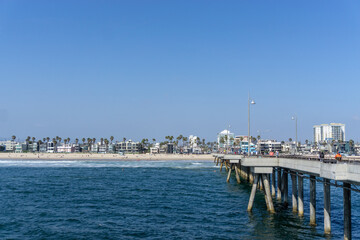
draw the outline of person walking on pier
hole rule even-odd
[[[322,162],[324,158],[324,153],[322,150],[319,155],[320,161]]]
[[[335,154],[335,159],[337,160],[341,160],[342,158],[342,154],[341,156],[340,152],[337,152],[336,156]]]

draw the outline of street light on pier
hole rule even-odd
[[[250,94],[249,92],[248,99],[248,156],[250,156],[250,146],[251,142],[250,135],[250,105],[254,105],[255,103],[255,101],[250,98]]]

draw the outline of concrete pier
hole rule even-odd
[[[343,188],[343,200],[344,240],[352,239],[351,204],[351,191],[355,191],[360,192],[356,187],[352,188],[352,184],[360,185],[360,164],[352,162],[337,162],[332,159],[326,159],[329,161],[321,161],[317,158],[309,158],[302,156],[276,157],[229,155],[221,155],[215,161],[221,163],[220,168],[225,164],[228,170],[227,181],[230,181],[232,170],[235,170],[235,174],[237,182],[241,182],[241,177],[251,183],[252,187],[247,210],[252,211],[255,195],[258,187],[262,186],[266,205],[269,212],[273,213],[275,210],[273,203],[273,197],[283,201],[284,206],[288,205],[288,199],[289,181],[288,177],[290,172],[292,188],[292,210],[298,213],[299,218],[304,216],[304,179],[309,179],[310,207],[309,211],[310,225],[314,226],[317,224],[316,213],[316,182],[323,182],[324,222],[324,234],[331,234],[331,185],[335,185]],[[342,186],[337,183],[342,181]],[[331,184],[331,180],[336,182]]]

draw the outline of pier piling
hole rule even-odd
[[[330,234],[331,232],[331,210],[330,191],[330,180],[328,179],[324,179],[324,184],[323,182],[324,190],[324,233],[326,234]]]
[[[280,201],[281,201],[281,197],[282,193],[281,188],[281,170],[279,167],[277,170],[277,200]]]
[[[290,174],[291,174],[292,186],[292,208],[293,212],[297,212],[297,206],[298,208],[297,201],[297,179],[296,172],[291,171]]]
[[[267,174],[263,174],[262,176],[264,185],[265,193],[267,200],[268,209],[271,213],[275,213],[275,211],[270,190],[270,186],[268,176]]]
[[[315,226],[316,224],[316,180],[315,176],[311,175],[310,176],[310,225]]]
[[[302,174],[299,174],[298,177],[298,214],[300,217],[304,216],[304,204],[303,187],[303,178]]]
[[[258,178],[259,180],[258,174],[255,174],[255,178],[253,184],[252,183],[252,188],[249,200],[247,211],[252,211],[252,209],[253,205],[256,192],[257,185],[258,183]]]
[[[275,185],[276,187],[275,180],[275,170],[274,167],[271,175],[271,191],[272,191],[271,193],[272,197],[275,197],[276,193]]]
[[[343,198],[344,216],[344,240],[351,240],[352,238],[351,230],[352,226],[351,219],[351,184],[346,182],[344,182],[343,185]]]
[[[237,165],[235,163],[235,171],[237,182],[239,185],[241,183],[240,179],[239,172]]]

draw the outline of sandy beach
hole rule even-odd
[[[84,153],[0,153],[0,160],[14,159],[15,160],[208,160],[210,161],[214,159],[211,154],[157,154],[124,154],[126,155],[113,154],[107,153],[109,154]]]

